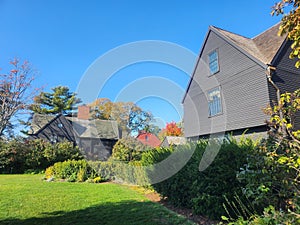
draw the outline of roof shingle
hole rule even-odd
[[[287,36],[278,36],[278,31],[280,24],[280,22],[272,27],[260,34],[253,38],[248,38],[216,27],[212,26],[212,29],[217,31],[230,41],[251,55],[265,64],[269,64],[272,60],[278,51],[286,37]]]

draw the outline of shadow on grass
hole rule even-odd
[[[144,225],[161,224],[184,224],[188,221],[181,217],[174,215],[158,204],[150,202],[124,201],[123,202],[109,203],[98,205],[83,209],[69,212],[60,211],[45,213],[39,218],[20,219],[10,218],[4,220],[0,220],[0,225],[72,225],[78,225],[82,224],[87,225],[117,225],[124,224],[129,225],[140,224]]]

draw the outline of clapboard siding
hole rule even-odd
[[[193,79],[190,85],[183,103],[184,105],[184,113],[185,135],[188,137],[198,136],[244,128],[263,125],[266,117],[261,109],[269,103],[269,97],[268,86],[264,68],[259,65],[246,55],[230,44],[215,32],[210,31],[207,38],[198,63],[195,69]],[[223,111],[221,115],[215,116],[210,118],[208,114],[207,91],[219,86],[221,87],[221,91],[223,107]],[[209,75],[208,58],[208,54],[216,48],[219,54],[219,65],[220,71],[214,75]]]
[[[291,50],[290,45],[291,47],[291,40],[284,45],[276,58],[276,60],[274,60],[273,64],[276,68],[276,70],[272,78],[282,93],[288,92],[292,92],[300,88],[300,69],[295,68],[296,59],[291,60],[289,57]],[[275,88],[269,85],[269,92],[271,103],[273,102],[271,101],[277,101]],[[298,112],[297,116],[298,119],[297,119],[295,123],[295,129],[300,129],[300,116]]]
[[[36,134],[30,136],[33,138],[38,138],[46,140],[52,142],[50,141],[60,142],[66,140],[72,142],[76,145],[75,135],[71,125],[69,121],[62,115],[58,115],[48,124],[44,127],[39,130]]]
[[[277,58],[273,64],[276,68],[276,70],[273,79],[274,81],[280,89],[282,93],[287,92],[292,92],[300,88],[300,69],[297,69],[295,66],[296,59],[291,60],[289,57],[291,50],[290,46],[292,42],[288,42],[281,50]]]

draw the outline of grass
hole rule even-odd
[[[109,183],[100,184],[80,183],[56,182],[48,182],[42,181],[42,175],[0,175],[0,224],[27,225],[55,225],[75,225],[79,224],[90,225],[99,224],[103,225],[138,224],[148,225],[157,224],[194,224],[185,218],[176,214],[159,204],[151,202],[145,198],[143,194],[129,188],[130,187]]]

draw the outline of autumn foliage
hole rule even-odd
[[[166,126],[161,132],[161,136],[183,136],[183,132],[182,128],[179,127],[176,123],[172,121],[172,122],[166,124]]]

